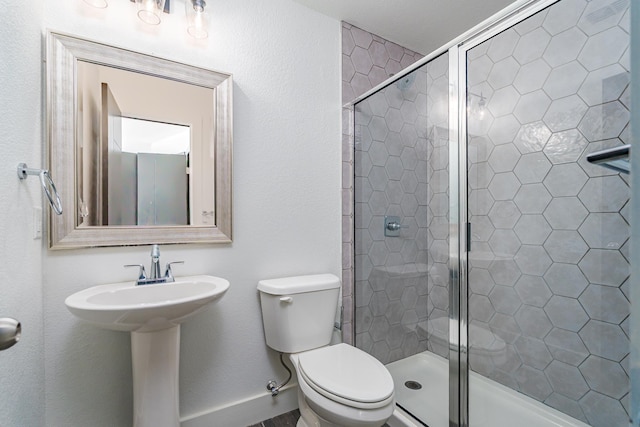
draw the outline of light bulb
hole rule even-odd
[[[188,34],[197,39],[203,39],[208,37],[208,30],[209,18],[208,14],[205,10],[206,3],[202,0],[186,0],[185,2],[187,23],[187,30]]]
[[[151,25],[156,25],[160,24],[161,20],[161,14],[164,8],[164,0],[136,0],[137,10],[138,10],[137,14],[140,19],[144,22]]]

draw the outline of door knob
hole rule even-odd
[[[12,318],[0,318],[0,351],[7,349],[11,347],[19,341],[21,334],[21,326],[20,322]]]

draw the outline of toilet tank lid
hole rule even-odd
[[[258,291],[275,295],[285,295],[303,293],[324,290],[340,288],[340,279],[336,276],[332,274],[317,274],[274,279],[262,280],[258,282]]]

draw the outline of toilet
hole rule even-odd
[[[296,427],[380,427],[390,418],[395,408],[394,387],[393,379],[384,365],[367,353],[344,343],[330,345],[340,290],[340,280],[333,274],[321,274],[259,281],[259,287],[266,344],[276,351],[288,354],[296,373],[298,382],[298,401],[301,415]]]

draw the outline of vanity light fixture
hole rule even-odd
[[[184,0],[188,34],[197,39],[204,39],[208,37],[209,14],[205,11],[206,5],[205,0]],[[130,0],[136,3],[137,15],[144,23],[151,25],[159,25],[162,20],[162,13],[170,13],[171,0]],[[96,8],[106,8],[108,5],[108,0],[84,0],[84,2]]]

